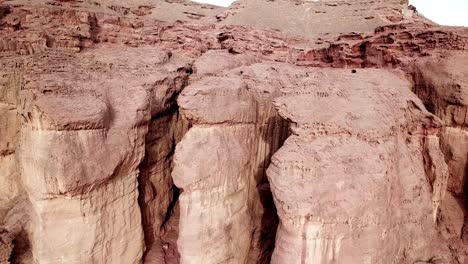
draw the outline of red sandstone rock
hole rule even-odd
[[[465,263],[468,259],[466,216],[466,165],[468,158],[468,137],[466,130],[468,29],[434,25],[419,15],[403,1],[374,1],[240,0],[228,9],[184,1],[33,1],[0,1],[0,241],[0,262],[27,263],[285,263]]]

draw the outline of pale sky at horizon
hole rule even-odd
[[[410,0],[410,4],[414,5],[417,9],[419,13],[423,14],[425,17],[437,23],[442,25],[459,26],[464,26],[468,27],[468,1],[466,0]]]
[[[192,1],[201,3],[205,3],[214,5],[227,7],[235,0],[192,0]]]
[[[468,27],[468,0],[410,0],[410,4],[414,5],[417,8],[418,12],[422,14],[427,18],[437,23],[442,25],[459,26],[464,26]],[[206,3],[221,6],[228,7],[234,0],[193,0],[196,2]]]

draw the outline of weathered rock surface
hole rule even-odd
[[[137,263],[142,259],[144,247],[137,187],[138,169],[145,152],[145,135],[148,130],[147,126],[151,116],[153,100],[159,109],[164,103],[164,97],[157,98],[158,87],[148,87],[155,79],[145,78],[139,66],[165,64],[166,53],[152,50],[156,56],[137,61],[138,52],[131,49],[120,53],[122,61],[127,56],[132,57],[132,65],[120,77],[131,77],[138,70],[141,77],[135,81],[125,81],[126,86],[122,86],[123,79],[113,78],[106,78],[105,70],[92,73],[77,85],[67,87],[66,83],[81,75],[91,65],[109,63],[109,54],[92,52],[84,56],[81,67],[73,69],[77,74],[54,78],[54,82],[61,83],[58,87],[51,83],[32,82],[21,91],[23,103],[22,115],[25,119],[21,128],[17,149],[18,153],[19,171],[24,186],[32,204],[32,233],[33,255],[36,262],[43,263],[81,262],[90,263],[112,262]],[[40,80],[47,80],[47,76],[43,76]],[[119,69],[118,61],[113,61]],[[92,93],[88,93],[93,86]]]
[[[346,70],[327,69],[312,72],[303,80],[304,86],[287,92],[275,102],[282,117],[291,120],[293,134],[273,157],[268,173],[281,222],[277,236],[277,246],[271,263],[401,263],[402,252],[418,251],[411,257],[431,257],[417,255],[427,242],[433,240],[431,232],[434,220],[430,213],[436,214],[441,198],[436,192],[437,186],[433,184],[431,193],[431,184],[427,181],[423,153],[443,159],[438,145],[426,147],[438,126],[435,118],[425,111],[421,102],[410,90],[410,83],[397,75],[377,70],[360,70],[356,73]],[[433,174],[435,182],[447,182],[447,165],[433,162],[429,165],[437,168]]]
[[[467,263],[466,196],[468,149],[467,118],[468,70],[468,29],[437,26],[407,6],[407,1],[353,1],[239,0],[228,9],[186,1],[150,1],[13,0],[0,2],[0,201],[0,263],[233,263]]]
[[[270,157],[281,145],[288,133],[287,123],[281,120],[272,105],[272,98],[277,94],[274,85],[267,90],[261,90],[262,86],[257,86],[260,82],[255,74],[255,70],[263,70],[262,66],[257,66],[252,73],[249,66],[239,71],[235,70],[224,77],[207,77],[185,88],[178,100],[182,114],[193,125],[176,149],[175,160],[176,165],[172,174],[176,185],[184,190],[180,198],[181,206],[181,219],[179,239],[178,243],[183,263],[247,263],[268,262],[273,241],[271,236],[276,230],[275,210],[270,202],[269,186],[265,176],[265,171],[269,163]],[[197,244],[190,242],[198,238],[203,243]],[[244,81],[242,77],[252,76],[252,80]],[[212,62],[217,60],[219,55],[214,55]],[[205,217],[210,214],[217,217]]]

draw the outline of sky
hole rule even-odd
[[[468,27],[468,0],[410,0],[410,4],[414,5],[417,8],[418,12],[422,14],[427,18],[437,23],[442,25],[459,26],[464,26]]]
[[[418,12],[422,14],[427,18],[437,23],[442,25],[459,26],[464,26],[468,27],[468,0],[410,0],[410,4],[414,5],[417,8]],[[235,1],[231,0],[195,0],[195,2],[199,2],[211,4],[221,6],[228,6]]]
[[[214,5],[227,7],[235,0],[194,0],[194,2],[206,3]]]

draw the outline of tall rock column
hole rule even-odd
[[[280,147],[289,133],[287,122],[279,116],[273,104],[273,99],[280,95],[280,88],[283,82],[289,82],[288,77],[296,68],[283,65],[285,74],[279,74],[275,67],[281,67],[280,64],[255,64],[250,66],[228,67],[222,72],[216,70],[217,76],[205,76],[184,89],[178,100],[181,114],[193,125],[175,149],[175,166],[172,174],[175,183],[181,190],[180,203],[181,207],[180,230],[178,242],[182,263],[269,263],[274,246],[274,241],[278,220],[265,172],[270,162],[271,155]],[[206,66],[211,64],[195,62],[197,72],[208,72]],[[233,56],[232,61],[246,59],[237,55],[221,55],[217,53],[215,58]],[[200,60],[207,62],[213,54],[208,54]]]
[[[288,91],[275,102],[281,115],[291,122],[293,134],[273,157],[272,162],[267,172],[280,218],[280,223],[272,263],[407,263],[403,251],[415,258],[426,258],[424,249],[436,234],[433,224],[433,195],[422,155],[425,151],[424,136],[428,130],[435,130],[438,125],[434,116],[427,112],[419,99],[410,92],[410,84],[401,77],[382,70],[358,70],[356,74],[348,70],[313,70],[302,80],[303,84],[295,90]],[[446,181],[447,165],[435,163],[431,172],[438,182]],[[437,145],[431,144],[430,156],[435,160],[444,162]]]
[[[108,89],[104,88],[93,93],[78,89],[64,89],[47,93],[24,91],[22,115],[25,119],[20,132],[18,152],[19,167],[22,180],[32,204],[32,231],[31,241],[34,260],[39,263],[140,263],[144,248],[144,243],[138,199],[137,183],[138,167],[144,155],[144,142],[149,116],[149,101],[147,91],[141,87],[123,87],[119,85],[113,85]]]
[[[252,228],[251,202],[256,193],[250,160],[251,159],[255,117],[255,102],[246,89],[245,84],[238,78],[220,78],[214,77],[205,79],[187,87],[178,100],[182,113],[193,125],[176,148],[175,157],[175,165],[172,175],[175,183],[182,191],[180,198],[180,217],[178,245],[181,256],[181,263],[245,263],[250,248]]]

